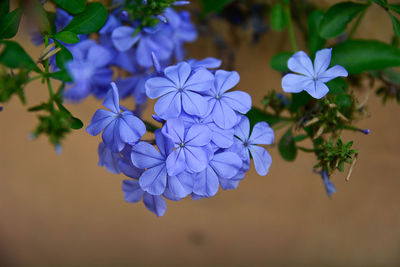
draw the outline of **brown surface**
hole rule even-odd
[[[278,154],[276,147],[269,147],[274,162],[267,177],[259,177],[252,169],[236,191],[221,191],[213,198],[196,202],[189,199],[176,203],[168,202],[168,209],[164,218],[157,218],[141,204],[128,204],[123,201],[120,188],[123,177],[110,174],[97,165],[97,145],[100,139],[91,137],[83,129],[70,135],[64,145],[63,155],[58,156],[43,137],[36,141],[28,141],[28,135],[37,123],[34,115],[27,112],[15,97],[0,114],[0,259],[0,266],[91,266],[192,265],[197,266],[212,265],[249,266],[268,265],[323,266],[400,266],[400,194],[400,142],[400,106],[391,103],[383,107],[378,98],[372,97],[369,102],[371,117],[357,124],[362,128],[370,128],[372,132],[369,136],[358,134],[345,134],[345,140],[355,138],[355,145],[361,153],[350,182],[346,183],[343,174],[337,174],[333,179],[338,191],[331,200],[326,196],[320,177],[312,173],[313,156],[301,153],[295,163],[284,162]],[[288,46],[285,36],[269,32],[256,47],[245,43],[238,50],[237,69],[241,75],[240,89],[251,93],[254,103],[258,103],[267,90],[280,87],[280,75],[269,68],[268,61],[272,54]],[[390,38],[381,29],[391,29],[389,19],[378,9],[369,12],[360,29],[363,37],[377,37],[385,41]],[[68,105],[86,124],[100,103],[91,98],[78,105]],[[38,81],[27,88],[29,106],[46,97],[46,90]],[[193,55],[197,57],[213,55],[202,42],[192,46]],[[30,46],[28,50],[38,54],[41,50]],[[378,19],[382,24],[374,25]]]

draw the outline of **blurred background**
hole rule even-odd
[[[91,137],[82,129],[68,136],[60,156],[44,137],[31,142],[28,137],[37,122],[34,114],[28,112],[16,97],[5,105],[0,118],[0,266],[247,266],[400,266],[400,141],[400,107],[393,102],[382,105],[381,100],[372,93],[368,101],[369,118],[360,121],[357,126],[371,129],[371,134],[367,136],[358,133],[346,133],[343,140],[355,140],[355,146],[359,151],[358,160],[349,183],[344,180],[346,174],[336,173],[332,179],[339,191],[330,198],[326,194],[320,176],[311,170],[316,161],[313,155],[300,152],[294,163],[285,162],[280,156],[275,145],[268,147],[274,161],[268,175],[260,178],[252,168],[235,191],[219,191],[215,197],[194,201],[189,198],[177,203],[169,201],[166,214],[160,218],[147,211],[143,204],[124,203],[121,185],[124,176],[111,174],[97,165],[97,147],[101,137]],[[269,60],[276,52],[291,49],[285,32],[266,31],[255,44],[251,33],[246,28],[235,31],[235,39],[233,67],[242,75],[238,88],[251,94],[254,104],[260,106],[261,99],[271,88],[280,89],[280,74],[269,67]],[[390,43],[392,31],[390,19],[381,8],[374,7],[367,14],[356,34],[358,38],[373,38]],[[201,38],[189,46],[189,56],[198,59],[209,56],[219,56],[220,52],[209,37]],[[101,102],[91,97],[80,104],[67,104],[71,111],[87,125],[95,110],[101,106]],[[47,90],[38,80],[25,89],[29,107],[47,98]],[[25,19],[17,38],[33,58],[37,58],[44,47],[34,47],[29,41]],[[231,27],[225,21],[216,19],[214,23],[222,34],[232,37]],[[339,1],[313,1],[323,7]],[[150,118],[153,102],[149,104],[145,117]],[[367,94],[367,88],[359,88],[360,98]],[[132,107],[133,101],[125,101],[124,105]],[[303,43],[297,30],[298,42]]]

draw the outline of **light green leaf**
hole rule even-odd
[[[62,42],[69,44],[74,44],[79,42],[80,41],[78,35],[75,33],[68,31],[62,31],[54,35],[54,38]]]
[[[88,34],[96,32],[102,27],[107,19],[108,15],[106,8],[102,4],[98,2],[94,2],[87,5],[86,9],[81,13],[74,17],[71,21],[62,31],[68,31],[73,32],[77,34]]]
[[[86,0],[54,0],[55,3],[59,6],[67,11],[72,14],[77,14],[85,10]]]
[[[349,40],[339,44],[333,48],[331,64],[334,65],[340,65],[346,68],[347,71],[352,74],[357,74],[369,70],[379,70],[391,67],[400,66],[400,50],[390,45],[374,40]]]
[[[351,2],[342,2],[332,6],[326,11],[320,25],[319,30],[320,36],[326,39],[337,37],[345,31],[346,27],[357,15],[368,7],[368,5],[362,4],[358,4]]]

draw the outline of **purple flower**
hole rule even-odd
[[[124,198],[126,202],[130,203],[134,203],[139,202],[143,197],[143,201],[147,209],[155,214],[159,217],[164,215],[167,208],[167,205],[165,201],[162,196],[156,195],[152,195],[142,190],[140,186],[138,181],[134,180],[124,180],[122,184],[122,190],[124,193]]]
[[[201,60],[192,59],[188,59],[187,61],[191,66],[193,70],[197,70],[195,69],[200,68],[214,69],[220,67],[222,62],[221,60],[212,57],[208,57]]]
[[[163,134],[172,140],[176,149],[167,157],[166,164],[168,174],[172,176],[176,175],[186,170],[194,173],[202,171],[206,168],[209,162],[210,155],[212,152],[208,146],[211,139],[211,133],[207,126],[198,124],[195,124],[186,131],[184,127],[184,122],[180,119],[169,119],[165,124],[162,130]]]
[[[111,83],[112,88],[104,99],[103,106],[110,110],[98,109],[89,123],[91,124],[85,129],[88,133],[94,136],[98,135],[99,133],[103,131],[102,138],[105,145],[114,152],[119,152],[124,148],[125,144],[131,144],[136,142],[143,136],[146,131],[146,128],[143,122],[129,111],[120,111],[118,90],[115,83]]]
[[[197,174],[194,186],[193,191],[196,195],[204,197],[210,197],[216,194],[218,190],[219,186],[219,179],[229,179],[234,177],[238,172],[242,165],[242,161],[238,155],[232,152],[224,152],[213,155],[214,156],[205,170]]]
[[[250,134],[250,125],[249,121],[247,117],[243,116],[239,124],[235,128],[235,135],[239,138],[241,145],[242,150],[241,155],[244,159],[243,162],[250,162],[250,154],[252,156],[256,170],[258,174],[264,176],[267,174],[272,161],[271,157],[265,148],[256,145],[261,144],[267,145],[273,143],[274,137],[274,133],[271,127],[265,122],[260,122],[256,124],[253,128],[251,135]]]
[[[153,146],[145,142],[140,142],[132,147],[131,158],[132,161],[135,166],[142,169],[146,169],[139,178],[139,182],[141,189],[152,195],[162,195],[166,189],[168,182],[168,188],[173,195],[179,198],[183,198],[192,192],[193,186],[193,180],[190,174],[183,172],[173,176],[167,174],[166,162],[167,158],[174,148],[174,145],[171,140],[163,135],[159,129],[155,133],[155,137],[158,150]]]
[[[321,177],[322,177],[326,192],[329,197],[334,193],[336,193],[336,188],[334,184],[330,181],[328,174],[326,170],[323,170],[321,173]]]
[[[157,115],[163,119],[176,118],[180,115],[182,110],[188,114],[202,117],[205,116],[208,111],[208,105],[206,99],[200,94],[210,90],[213,79],[213,75],[206,69],[199,69],[193,73],[190,65],[184,61],[176,65],[168,67],[164,70],[165,77],[158,77],[150,78],[145,84],[147,96],[151,99],[161,98],[156,103],[154,109]]]
[[[282,80],[282,87],[285,92],[292,93],[298,93],[304,90],[308,92],[313,98],[319,99],[326,95],[329,90],[325,83],[329,82],[329,81],[338,77],[347,77],[348,73],[342,66],[336,65],[328,69],[330,62],[332,49],[327,48],[317,51],[314,62],[314,67],[311,60],[305,52],[301,51],[295,53],[288,61],[287,65],[290,70],[300,74],[286,74]]]
[[[210,111],[210,115],[218,126],[224,129],[228,129],[234,127],[237,123],[238,119],[237,118],[236,111],[245,114],[251,109],[251,98],[249,94],[239,91],[225,92],[233,88],[238,83],[240,78],[238,73],[234,71],[230,72],[222,70],[216,70],[214,85],[211,90],[207,92]]]
[[[98,147],[98,153],[99,159],[98,166],[102,167],[103,165],[110,173],[114,174],[118,174],[121,172],[118,163],[121,157],[119,153],[117,152],[113,152],[102,142],[101,142]]]
[[[85,40],[76,45],[71,48],[71,51],[75,59],[67,63],[67,68],[74,81],[65,92],[64,96],[70,100],[79,101],[87,97],[91,93],[99,94],[99,92],[105,92],[109,86],[112,78],[112,70],[107,66],[111,61],[112,57],[109,50],[91,40]]]

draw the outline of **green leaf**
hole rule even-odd
[[[336,96],[335,100],[335,104],[341,108],[346,108],[351,106],[352,104],[352,100],[349,94],[343,94],[341,95]]]
[[[68,31],[62,31],[54,35],[54,38],[62,42],[69,44],[74,44],[79,42],[80,41],[78,35],[75,33]]]
[[[270,14],[270,23],[272,28],[277,31],[282,31],[287,25],[287,19],[286,17],[281,3],[276,3],[272,8]]]
[[[289,128],[286,132],[281,138],[278,145],[278,148],[281,155],[286,161],[294,161],[297,155],[297,146],[296,146],[294,138],[292,134],[292,128]]]
[[[274,69],[281,72],[288,72],[289,70],[287,66],[287,62],[289,59],[293,54],[292,52],[279,52],[271,58],[270,62],[270,66]]]
[[[59,6],[67,11],[72,14],[77,14],[85,10],[86,0],[54,0],[55,3]]]
[[[64,69],[59,71],[51,73],[50,72],[50,77],[51,77],[58,80],[65,82],[72,82],[73,80],[70,76],[67,70]]]
[[[358,4],[351,2],[341,2],[329,8],[326,12],[322,20],[319,29],[320,36],[326,39],[331,38],[337,37],[345,31],[347,25],[362,11],[366,9],[369,5],[362,4]]]
[[[55,24],[54,23],[50,24],[50,21],[54,22],[55,14],[54,12],[54,17],[53,19],[51,18],[52,14],[51,12],[47,12],[43,7],[43,5],[39,2],[41,1],[33,1],[29,11],[26,15],[29,17],[33,19],[33,23],[38,26],[39,29],[42,34],[43,35],[47,35],[51,33],[53,29],[52,28],[56,29],[55,28]]]
[[[33,70],[40,73],[42,72],[37,66],[35,63],[32,59],[19,44],[13,41],[2,41],[1,43],[5,44],[6,46],[3,52],[0,56],[0,63],[10,68],[25,68],[29,70]]]
[[[287,119],[277,117],[270,114],[259,108],[253,106],[252,108],[246,115],[248,118],[250,122],[251,127],[252,127],[257,123],[263,121],[265,121],[271,126],[279,122],[283,121],[287,121]]]
[[[17,34],[21,18],[22,13],[21,9],[17,8],[0,19],[0,39],[8,39],[13,37]]]
[[[387,0],[371,0],[374,2],[379,5],[383,7],[385,7],[387,3]]]
[[[340,65],[346,68],[347,71],[352,74],[357,74],[369,70],[379,70],[391,67],[400,66],[400,50],[390,45],[374,40],[349,40],[339,44],[333,49],[331,65]]]
[[[399,14],[400,14],[400,4],[388,4],[387,7],[392,10]]]
[[[308,138],[308,135],[303,134],[299,134],[301,135],[298,135],[293,138],[295,142],[300,142]]]
[[[339,77],[325,84],[328,86],[329,90],[328,94],[333,95],[337,95],[345,93],[348,91],[348,86],[346,82],[343,78],[339,78]]]
[[[300,108],[306,105],[313,99],[307,92],[303,91],[301,92],[292,94],[292,98],[291,103],[290,110],[293,112],[297,111]]]
[[[234,0],[202,0],[203,10],[203,14],[206,14],[212,12],[218,12],[222,10],[226,5],[233,1]]]
[[[309,15],[308,20],[308,27],[309,31],[308,40],[308,47],[310,52],[310,56],[312,59],[315,55],[316,51],[322,49],[325,43],[325,39],[321,38],[319,34],[319,26],[322,19],[324,15],[322,11],[318,10],[315,10]]]
[[[77,129],[81,129],[83,126],[83,124],[81,120],[77,118],[72,116],[70,119],[69,118],[71,128],[77,130]]]
[[[394,33],[396,34],[396,36],[400,37],[400,22],[396,17],[391,14],[390,15],[392,21]]]
[[[44,110],[48,110],[49,108],[49,104],[47,103],[43,103],[38,105],[37,105],[29,108],[28,111],[30,112],[34,112]]]
[[[6,15],[9,11],[9,0],[1,0],[0,3],[0,17],[2,17]]]
[[[56,55],[56,63],[57,67],[61,69],[65,69],[65,64],[69,61],[73,60],[73,57],[70,51],[64,46],[58,42],[56,42],[58,48],[59,46],[61,49]]]
[[[94,2],[87,5],[86,9],[81,13],[74,17],[71,21],[62,31],[68,31],[73,32],[77,34],[88,34],[96,32],[102,27],[107,19],[108,15],[106,8],[102,4],[98,2]]]

